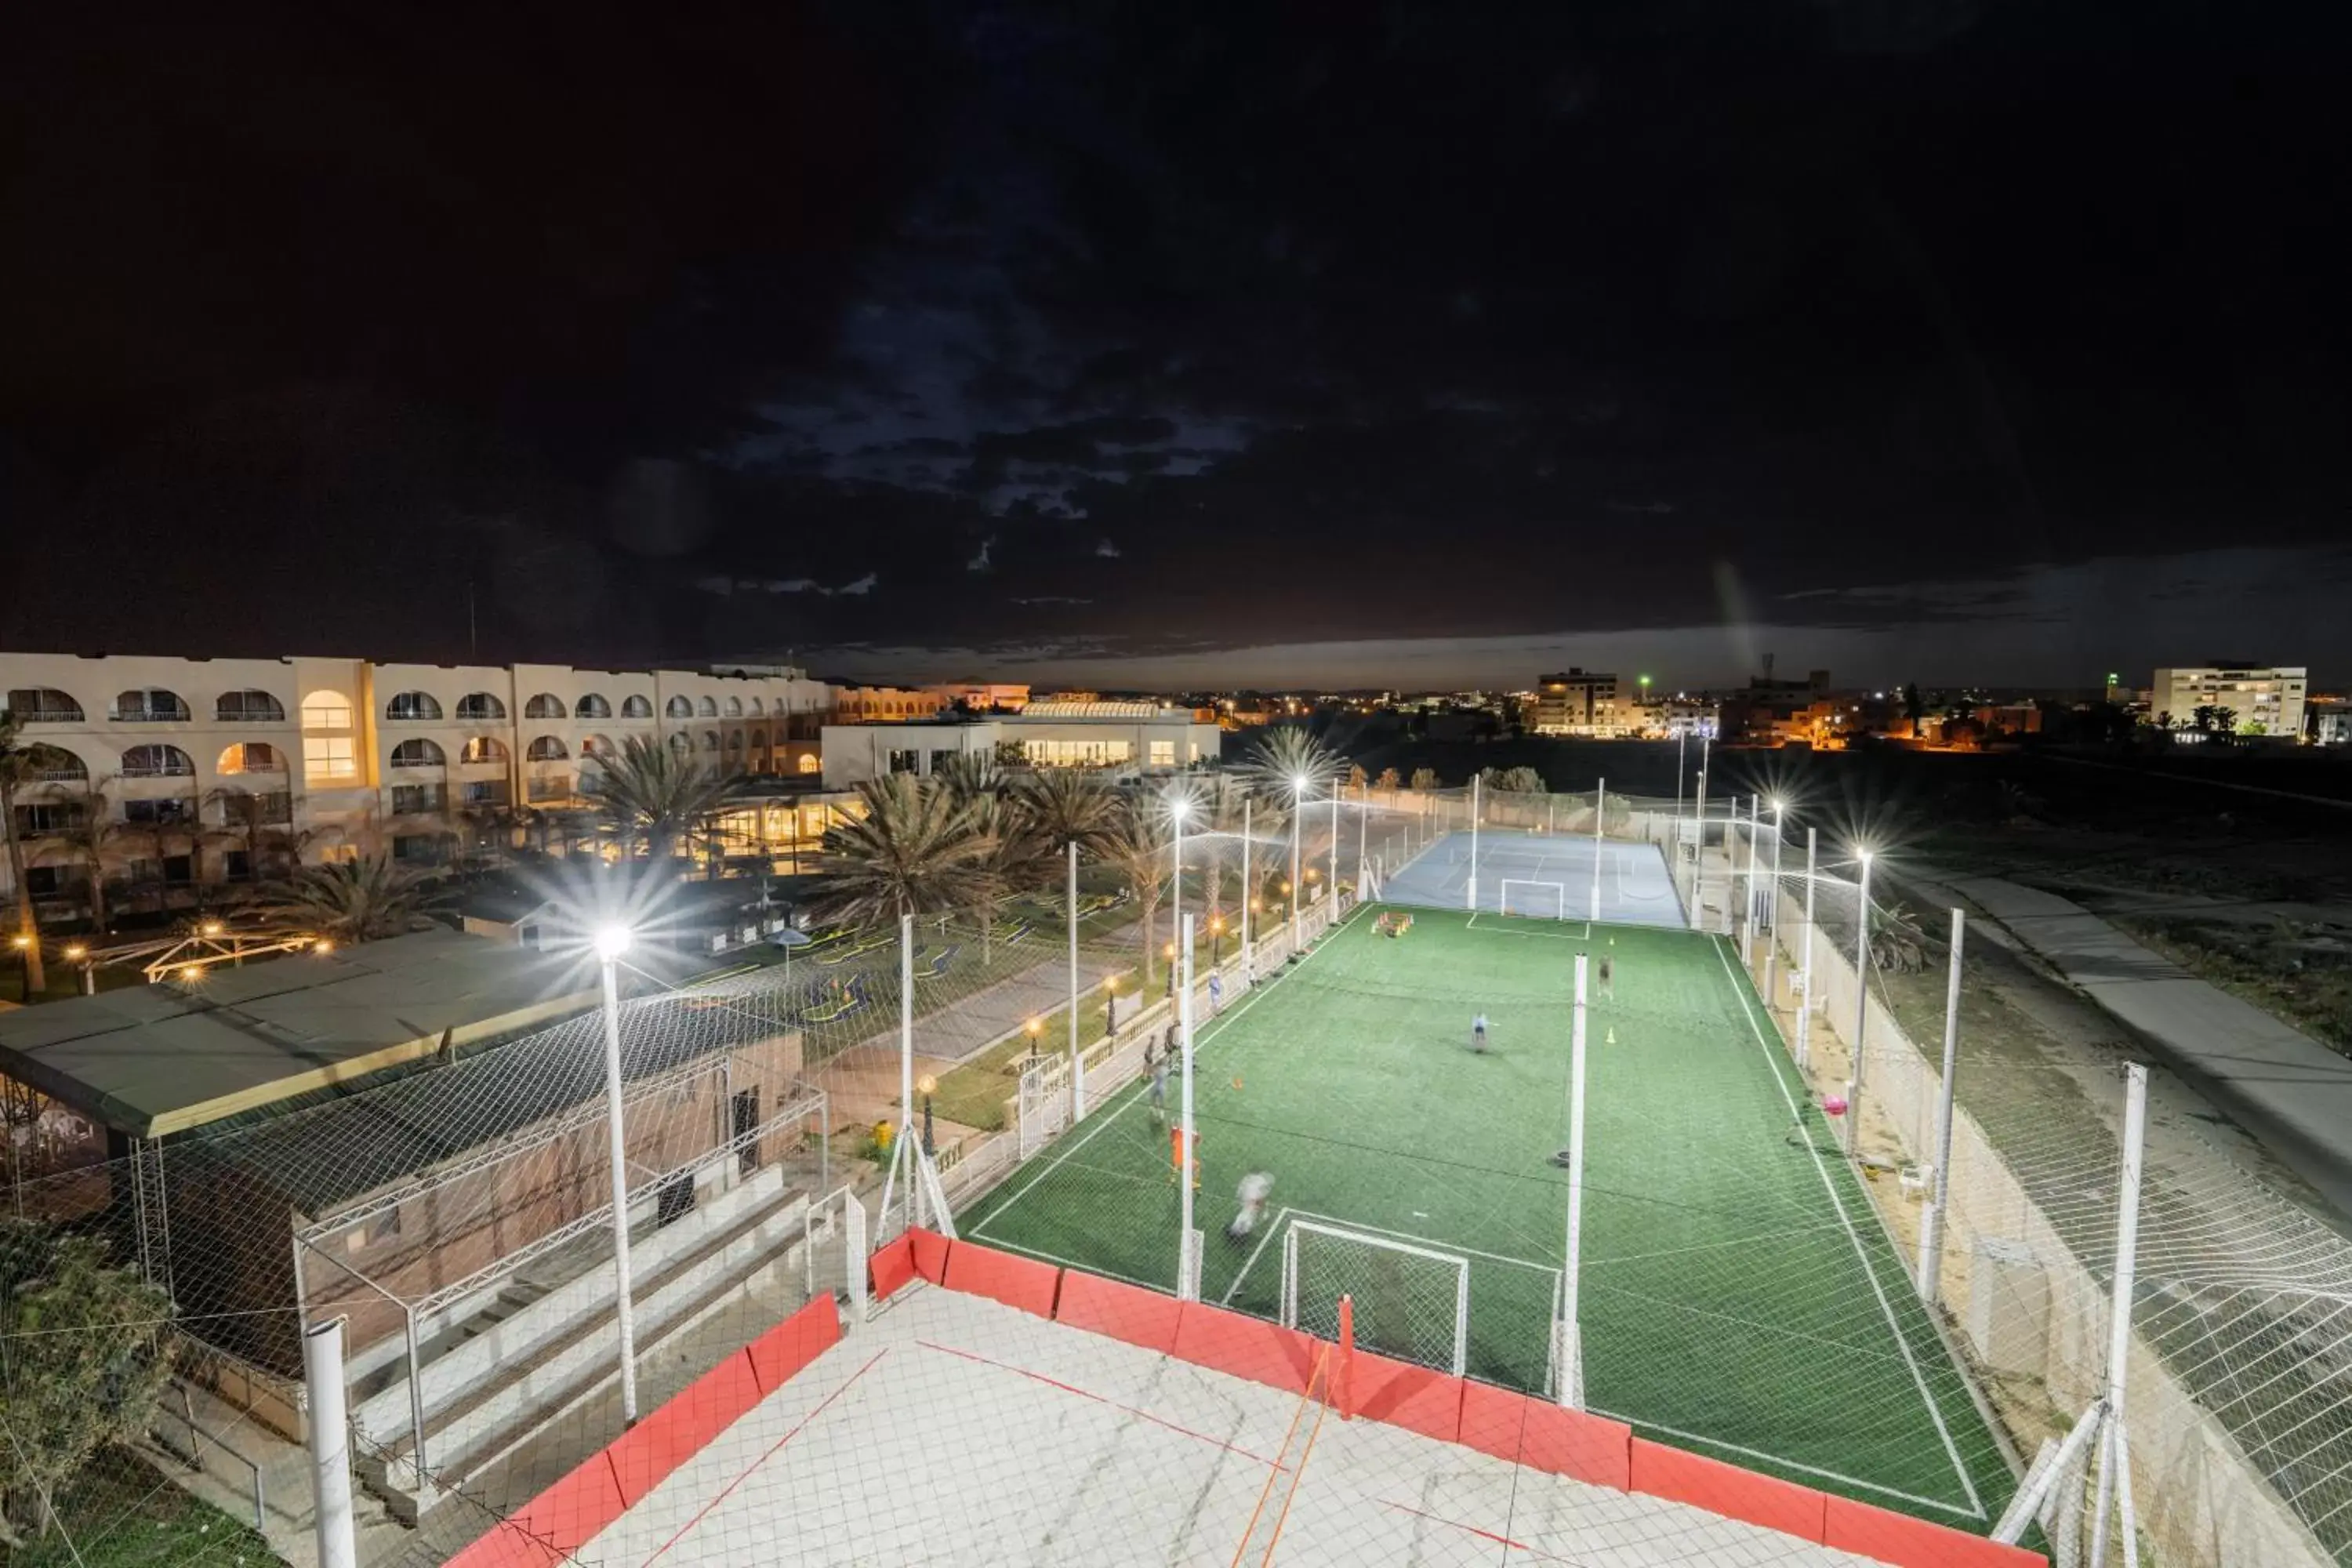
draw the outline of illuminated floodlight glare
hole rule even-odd
[[[1171,800],[1170,806],[1171,816],[1180,822],[1185,820],[1191,813],[1192,802],[1187,798],[1180,796]]]
[[[632,933],[626,927],[615,924],[599,928],[594,936],[594,946],[599,957],[608,962],[617,960],[629,951],[633,942]]]
[[[1302,796],[1310,785],[1311,782],[1307,775],[1301,773],[1294,776],[1292,781],[1295,792]]]

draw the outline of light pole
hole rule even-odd
[[[1286,887],[1286,897],[1289,900],[1293,938],[1292,955],[1297,955],[1302,944],[1302,925],[1297,899],[1291,890],[1298,887],[1302,880],[1300,827],[1307,791],[1310,782],[1304,773],[1293,777],[1294,802],[1290,884]]]
[[[79,966],[79,987],[83,994],[95,994],[94,965],[88,961],[88,948],[81,943],[68,944],[63,951],[63,956],[70,963]]]
[[[1328,898],[1335,900],[1330,906],[1335,917],[1337,913],[1336,900],[1339,891],[1339,865],[1340,810],[1340,789],[1339,784],[1335,779],[1331,801],[1331,835],[1328,859],[1328,865],[1327,882]]]
[[[1184,824],[1190,813],[1191,801],[1180,796],[1171,800],[1170,812],[1173,826],[1172,853],[1171,932],[1181,929],[1181,883]]]
[[[622,1106],[623,1086],[617,981],[618,961],[632,948],[632,933],[625,926],[610,925],[595,933],[594,947],[600,960],[604,1031],[610,1175],[616,1277],[616,1316],[618,1328],[622,1409],[625,1423],[633,1426],[637,1418],[625,1141]]]
[[[1867,1013],[1869,952],[1869,889],[1873,854],[1868,848],[1858,849],[1860,864],[1856,961],[1856,1010],[1848,1090],[1847,1135],[1849,1154],[1859,1157],[1861,1093],[1864,1079],[1864,1058]]]
[[[1769,877],[1769,889],[1766,899],[1767,919],[1767,939],[1765,966],[1765,995],[1769,1008],[1773,990],[1777,940],[1777,921],[1785,801],[1776,796],[1771,803],[1774,810],[1774,838]]]

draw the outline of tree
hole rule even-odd
[[[810,902],[826,921],[853,924],[895,922],[902,916],[967,908],[983,900],[988,885],[987,859],[993,850],[986,834],[978,828],[971,807],[958,802],[943,785],[911,773],[895,773],[857,786],[864,812],[836,823],[825,832],[821,869]]]
[[[2155,715],[2152,721],[2153,727],[2161,731],[2169,731],[2175,728],[2175,721],[2170,710],[2161,710]]]
[[[52,831],[48,837],[66,847],[72,860],[85,868],[88,880],[92,932],[102,937],[108,931],[108,912],[105,900],[106,850],[123,837],[126,826],[112,818],[110,799],[100,785],[84,781],[79,791],[61,791],[51,798],[68,805],[64,826]]]
[[[2210,732],[2214,729],[2217,708],[2210,704],[2200,704],[2193,710],[2191,721],[2193,729],[2201,732]]]
[[[1544,795],[1549,793],[1545,780],[1536,769],[1528,766],[1518,766],[1501,771],[1489,780],[1491,787],[1513,794]]]
[[[982,852],[974,863],[978,874],[975,902],[982,928],[983,965],[992,963],[993,929],[998,910],[1005,900],[1036,886],[1052,870],[1053,847],[1036,829],[1034,822],[1013,801],[1001,795],[984,793],[965,805],[970,816],[970,831],[982,842]]]
[[[1352,792],[1360,795],[1367,786],[1368,781],[1367,772],[1360,764],[1351,763],[1349,766],[1347,775],[1348,787]]]
[[[1920,722],[1926,713],[1926,704],[1916,683],[1906,683],[1903,689],[1902,700],[1904,710],[1912,724],[1914,736],[1917,734]]]
[[[22,943],[26,1000],[46,988],[37,915],[26,878],[26,864],[16,818],[20,792],[54,768],[54,748],[21,740],[23,718],[11,710],[0,710],[0,822],[5,822],[5,842],[17,904],[17,940]]]
[[[606,830],[619,842],[625,856],[633,855],[638,843],[644,843],[649,858],[659,866],[668,866],[678,844],[725,803],[739,781],[705,766],[659,740],[633,735],[616,753],[604,755],[595,778],[582,792],[593,802]]]
[[[1192,813],[1187,821],[1188,860],[1193,834],[1198,834],[1199,862],[1205,862],[1205,911],[1213,926],[1223,914],[1226,868],[1230,862],[1238,871],[1245,813],[1249,830],[1255,836],[1270,836],[1283,831],[1289,817],[1286,803],[1253,800],[1245,783],[1229,773],[1208,775],[1194,795]]]
[[[1095,772],[1071,768],[1045,768],[1018,780],[1014,796],[1034,829],[1054,849],[1076,840],[1084,853],[1091,853],[1099,839],[1113,826],[1119,801]]]
[[[1433,769],[1425,766],[1418,767],[1412,772],[1409,787],[1416,793],[1433,792],[1441,787],[1437,774]]]
[[[1262,797],[1289,802],[1295,798],[1297,781],[1306,780],[1305,795],[1310,799],[1344,778],[1347,763],[1301,724],[1284,724],[1265,730],[1241,771]]]
[[[300,868],[277,898],[264,906],[265,916],[346,943],[375,940],[436,926],[436,914],[446,907],[451,894],[434,877],[394,863],[387,856],[378,855],[347,862]]]
[[[105,1244],[94,1237],[70,1237],[23,1220],[0,1219],[0,1342],[8,1345],[0,1405],[7,1413],[5,1442],[0,1442],[0,1542],[19,1549],[47,1530],[54,1497],[101,1447],[142,1438],[172,1369],[168,1296],[131,1269],[112,1265]]]
[[[1385,792],[1394,793],[1400,786],[1401,782],[1398,770],[1392,766],[1382,769],[1375,783],[1375,787]]]
[[[2212,710],[2213,729],[2218,735],[2229,736],[2237,732],[2238,715],[2235,709],[2228,706],[2219,706]]]
[[[1155,983],[1154,921],[1171,869],[1171,827],[1170,816],[1156,797],[1125,800],[1113,826],[1101,842],[1101,858],[1121,875],[1138,903],[1146,991]]]

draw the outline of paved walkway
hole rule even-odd
[[[2114,1016],[2158,1047],[2175,1068],[2204,1083],[2220,1107],[2256,1133],[2276,1154],[2347,1215],[2352,1215],[2352,1060],[2179,968],[2068,899],[2000,879],[1955,879],[1948,885],[1980,908]]]

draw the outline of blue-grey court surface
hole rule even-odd
[[[1583,921],[1592,917],[1595,867],[1599,862],[1599,920],[1603,923],[1685,929],[1689,922],[1661,848],[1653,844],[1615,840],[1594,841],[1589,837],[1482,829],[1475,836],[1476,911]],[[1473,873],[1473,835],[1457,830],[1438,838],[1385,879],[1379,892],[1381,901],[1458,910],[1473,908],[1468,893]]]

